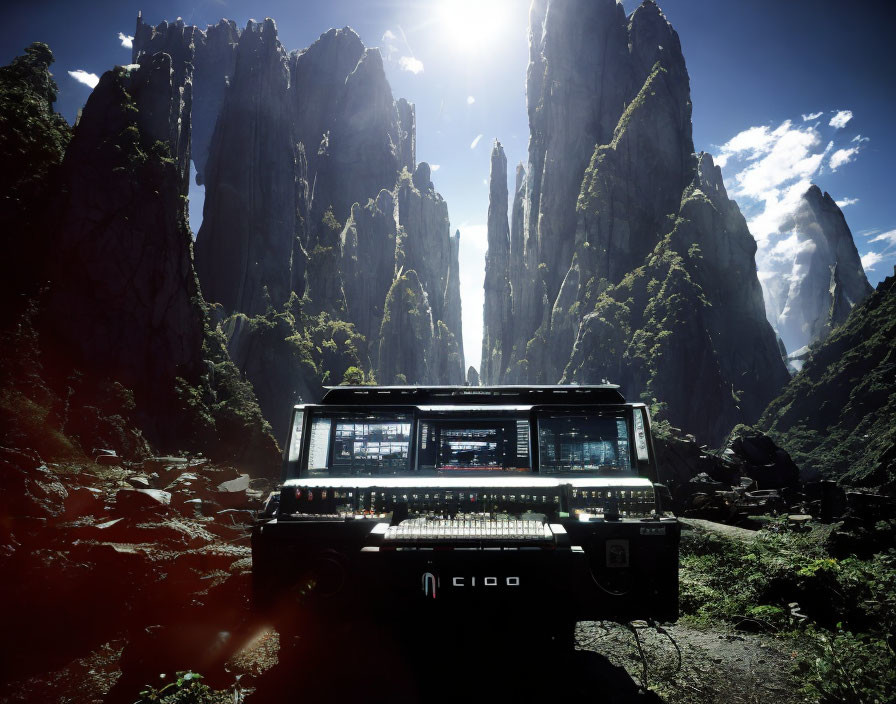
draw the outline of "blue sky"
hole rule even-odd
[[[817,0],[668,0],[659,3],[680,36],[691,80],[695,147],[723,157],[726,187],[745,213],[763,250],[781,239],[774,231],[775,223],[803,182],[813,181],[842,204],[872,285],[891,273],[896,262],[896,209],[893,205],[896,97],[896,57],[891,46],[896,11],[885,1],[854,3]],[[382,46],[394,97],[405,97],[417,105],[417,156],[438,168],[432,179],[447,201],[453,229],[460,229],[465,349],[468,364],[478,364],[481,327],[482,283],[490,149],[494,137],[503,141],[512,181],[515,163],[526,160],[528,129],[525,102],[528,0],[290,0],[238,0],[82,2],[35,0],[6,6],[0,15],[0,62],[7,63],[31,41],[47,41],[56,55],[54,71],[60,90],[57,108],[71,122],[91,88],[69,75],[69,70],[97,74],[131,59],[118,34],[132,35],[138,9],[151,24],[180,16],[200,27],[227,16],[243,27],[249,18],[274,17],[282,43],[290,50],[306,47],[330,27],[353,26],[368,46]],[[639,0],[623,0],[627,13],[636,8]]]

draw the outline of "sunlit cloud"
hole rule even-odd
[[[431,164],[430,167],[431,171],[434,172],[438,171],[441,168],[439,164]]]
[[[472,150],[476,148],[483,137],[485,135],[481,134],[478,134],[474,139],[470,145],[470,149]]]
[[[793,232],[789,236],[778,241],[771,248],[768,253],[768,257],[771,261],[786,262],[790,262],[798,256],[802,254],[810,254],[816,250],[816,244],[810,240],[801,239],[797,233]]]
[[[395,34],[390,30],[386,30],[382,36],[382,41],[395,41],[397,38]]]
[[[867,272],[875,268],[876,265],[886,258],[883,254],[876,252],[870,251],[860,257],[863,269]]]
[[[79,69],[74,71],[68,71],[68,73],[72,78],[81,83],[88,86],[92,89],[98,84],[99,78],[96,74]]]
[[[853,115],[852,111],[848,110],[841,110],[836,112],[829,122],[829,125],[838,129],[845,127],[848,122],[852,119]]]
[[[864,137],[860,134],[858,134],[850,141],[852,142],[861,143],[870,141],[870,138],[866,137]]]
[[[475,103],[475,97],[471,95],[466,98],[466,104],[471,105]]]
[[[836,150],[831,155],[829,164],[832,171],[836,171],[839,167],[848,163],[851,161],[858,151],[858,147],[851,148],[845,148]]]
[[[118,34],[118,38],[121,42],[121,46],[128,49],[133,49],[133,41],[134,37],[126,35],[120,31]]]
[[[424,67],[423,62],[416,58],[411,56],[402,56],[399,60],[399,66],[401,70],[410,72],[414,74],[418,74],[424,71]]]
[[[735,135],[720,147],[716,163],[732,173],[726,177],[733,196],[739,200],[747,217],[751,232],[760,244],[780,232],[800,202],[801,197],[816,178],[828,168],[833,171],[854,160],[860,151],[861,138],[851,140],[856,143],[850,147],[837,147],[836,138],[825,140],[818,123],[808,124],[817,114],[803,114],[804,122],[795,124],[788,119],[775,127],[766,125],[750,127]],[[844,124],[853,117],[851,111],[839,111],[829,126]],[[844,206],[853,203],[854,199],[843,198]]]
[[[814,255],[815,247],[812,229],[818,226],[812,209],[803,197],[814,183],[825,180],[821,177],[856,159],[864,148],[862,138],[847,137],[840,131],[853,117],[852,111],[834,111],[830,120],[821,119],[824,113],[805,113],[800,120],[787,120],[775,125],[752,126],[734,135],[719,148],[716,163],[722,167],[729,190],[742,209],[751,233],[757,241],[756,261],[766,301],[768,317],[790,347],[800,336],[796,334],[798,313],[789,308],[789,302],[798,290]],[[838,202],[841,208],[858,202],[858,197],[844,197]],[[870,268],[879,261],[872,252],[866,260]]]
[[[896,228],[876,235],[869,241],[874,242],[883,242],[888,244],[887,250],[891,247],[896,246]]]

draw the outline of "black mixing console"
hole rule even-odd
[[[643,404],[626,404],[615,387],[387,388],[339,387],[330,391],[321,404],[295,407],[277,509],[260,520],[253,533],[254,603],[288,622],[309,613],[376,616],[387,620],[398,612],[411,619],[473,612],[495,619],[524,610],[537,622],[574,624],[576,620],[675,620],[678,612],[678,522],[662,504],[657,485],[649,416]]]

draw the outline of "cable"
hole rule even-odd
[[[644,691],[648,691],[648,667],[647,662],[641,643],[640,637],[637,632],[636,628],[632,622],[628,622],[626,626],[633,634],[642,664],[643,672],[642,682]]]

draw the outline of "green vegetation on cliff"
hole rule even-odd
[[[815,472],[847,484],[896,490],[896,276],[891,276],[879,284],[876,291],[865,301],[854,308],[845,323],[826,340],[811,349],[809,359],[780,396],[769,404],[758,425],[788,451],[804,472]]]
[[[71,137],[71,131],[65,120],[52,109],[57,96],[57,86],[48,69],[55,59],[46,44],[34,43],[25,49],[25,54],[14,59],[9,65],[0,67],[0,164],[0,229],[4,250],[0,263],[0,279],[4,284],[5,298],[0,325],[6,325],[25,308],[25,301],[12,299],[19,294],[34,295],[39,284],[48,242],[48,223],[58,170]]]

